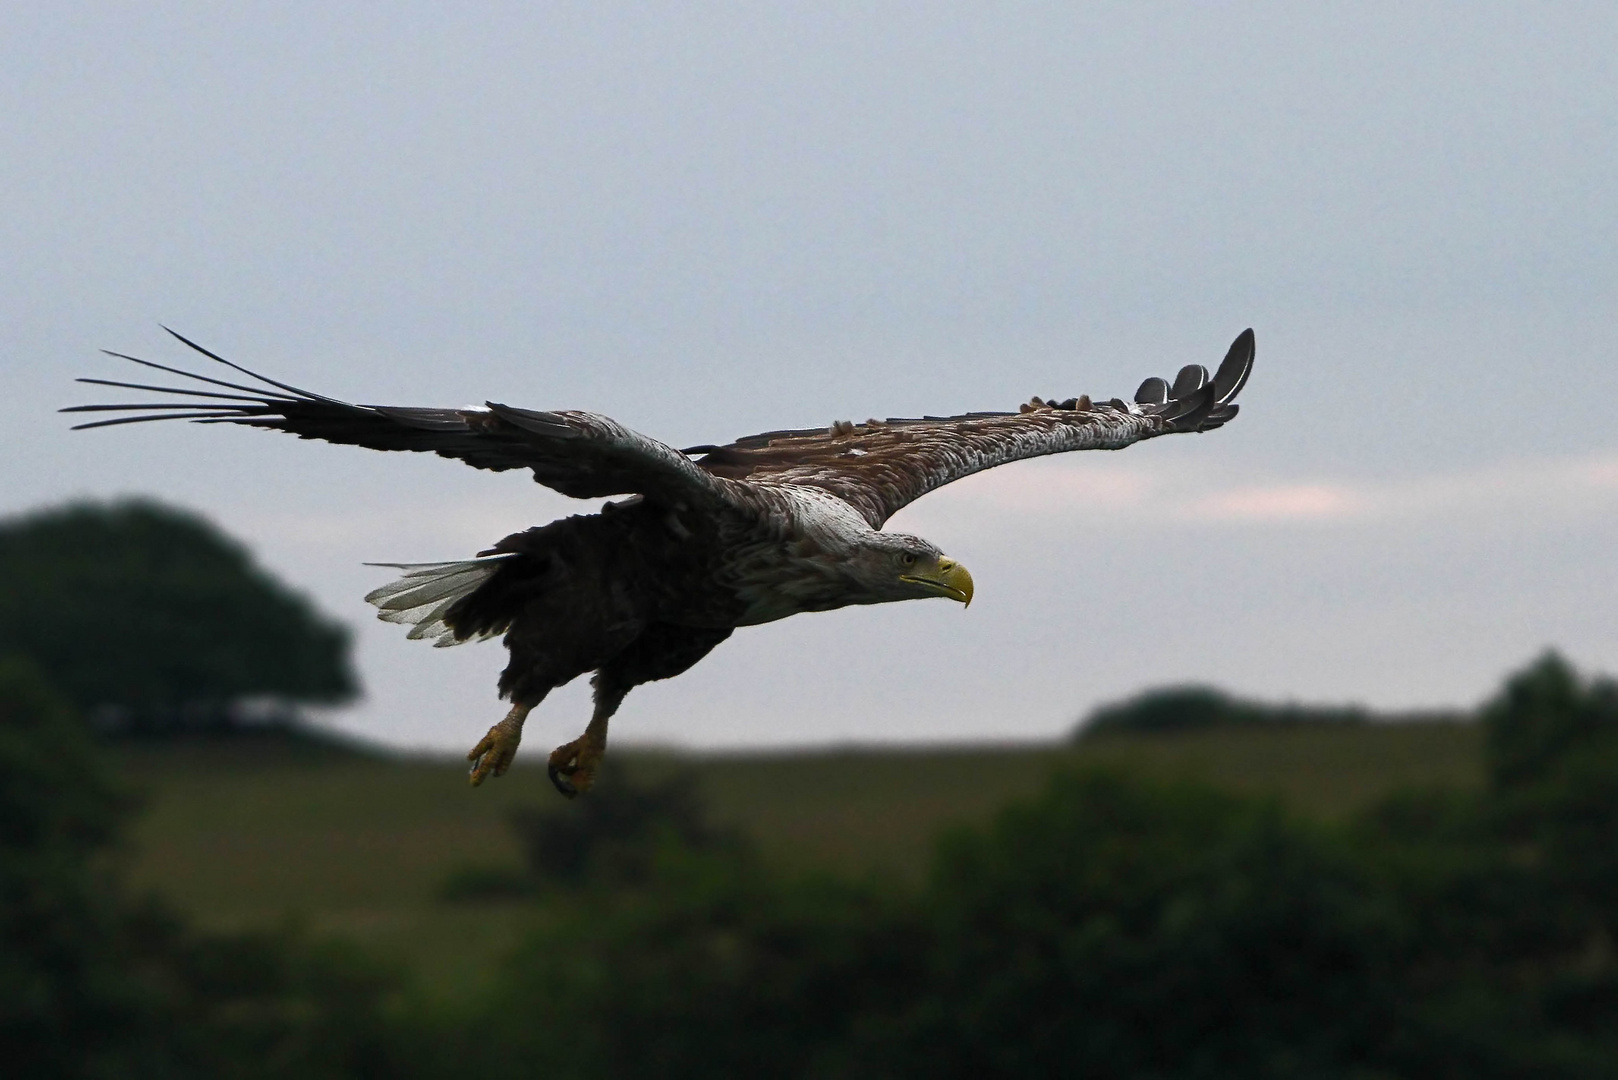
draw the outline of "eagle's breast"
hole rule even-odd
[[[848,559],[863,537],[874,531],[859,512],[843,499],[818,488],[788,484],[761,483],[753,485],[762,511],[755,527],[728,543],[723,568],[724,583],[737,597],[745,610],[737,625],[756,625],[807,611],[831,610],[855,601],[855,586],[848,570]]]

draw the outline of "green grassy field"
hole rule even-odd
[[[551,790],[541,767],[518,765],[505,777],[473,791],[459,762],[219,745],[117,750],[119,768],[147,800],[126,854],[135,886],[159,894],[207,927],[241,927],[288,919],[355,938],[414,967],[435,992],[454,996],[475,983],[536,912],[524,904],[448,905],[435,898],[446,873],[465,865],[518,865],[518,851],[504,819],[514,806],[537,805],[564,814],[570,806]],[[898,882],[915,881],[926,867],[933,839],[944,826],[982,821],[1007,802],[1038,790],[1055,769],[1103,764],[1164,778],[1193,777],[1243,792],[1273,794],[1302,813],[1336,818],[1395,788],[1433,785],[1466,786],[1480,782],[1478,730],[1472,725],[1434,723],[1206,730],[1172,735],[1114,736],[1073,747],[984,747],[697,756],[619,747],[612,760],[628,774],[651,778],[679,769],[693,773],[717,820],[750,832],[766,857],[786,867],[878,875]]]

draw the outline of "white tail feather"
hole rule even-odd
[[[433,639],[434,647],[446,647],[496,636],[490,632],[459,640],[442,620],[454,604],[477,589],[492,576],[509,554],[452,562],[410,564],[372,563],[367,565],[388,567],[405,571],[401,577],[368,593],[364,599],[379,609],[378,618],[384,621],[411,625],[409,639]]]

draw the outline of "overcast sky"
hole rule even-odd
[[[1211,681],[1243,694],[1393,707],[1471,704],[1547,644],[1592,669],[1618,670],[1613,547],[1618,502],[1618,5],[1602,4],[844,5],[620,5],[591,4],[0,5],[0,514],[86,497],[149,494],[204,513],[252,546],[275,573],[354,627],[367,699],[332,722],[400,746],[465,749],[497,718],[498,645],[432,651],[376,620],[360,597],[388,575],[361,562],[461,558],[512,530],[585,509],[514,474],[488,475],[431,456],[378,454],[257,432],[163,424],[70,434],[56,407],[99,399],[71,378],[131,375],[97,348],[189,363],[159,321],[281,380],[368,403],[593,408],[677,446],[847,418],[1014,407],[1031,395],[1128,396],[1144,376],[1217,360],[1239,330],[1256,328],[1259,357],[1237,422],[1214,433],[1012,466],[948,487],[895,518],[972,568],[978,599],[849,609],[742,631],[684,677],[636,690],[613,725],[616,739],[715,747],[1053,737],[1098,703],[1162,682]],[[588,715],[583,684],[555,694],[529,724],[529,754],[574,736]]]

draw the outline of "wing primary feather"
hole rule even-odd
[[[1237,336],[1215,374],[1216,400],[1223,404],[1229,404],[1244,386],[1251,372],[1256,350],[1254,332],[1250,327]]]
[[[265,395],[251,396],[151,385],[85,377],[74,380],[80,383],[106,386],[118,388],[140,390],[214,399],[249,401],[263,403],[266,399],[289,401],[294,399],[277,395]]]
[[[1200,430],[1202,425],[1217,405],[1213,388],[1211,384],[1206,384],[1192,396],[1193,407],[1175,420],[1174,425],[1177,430],[1195,431]]]
[[[1144,405],[1162,405],[1167,401],[1169,388],[1165,379],[1153,376],[1143,381],[1136,393],[1134,399],[1136,403]]]
[[[233,413],[201,412],[188,414],[180,413],[170,413],[120,418],[75,425],[69,430],[81,430],[126,424],[165,420],[203,420],[238,419],[242,414]]]
[[[422,430],[463,432],[469,430],[470,426],[462,416],[442,410],[379,406],[374,411],[394,421]]]
[[[201,408],[195,401],[185,403],[149,403],[85,405],[61,408],[57,411],[63,413],[101,412],[108,411],[196,409]]]
[[[296,396],[273,395],[254,387],[242,385],[209,377],[109,350],[101,350],[104,354],[133,362],[137,364],[206,383],[243,391],[249,394],[256,394],[260,400],[266,398],[284,400],[297,400]]]
[[[1199,410],[1206,411],[1211,408],[1214,402],[1212,386],[1207,384],[1183,397],[1175,397],[1168,402],[1166,408],[1159,414],[1163,420],[1173,423],[1178,430],[1182,422],[1190,420]]]
[[[1190,364],[1185,366],[1178,372],[1170,392],[1171,397],[1177,399],[1184,398],[1199,390],[1209,382],[1208,373],[1205,367],[1199,364]]]
[[[1239,406],[1232,404],[1217,406],[1203,422],[1200,430],[1206,431],[1215,429],[1227,423],[1236,416],[1239,410]]]
[[[224,358],[201,346],[168,327],[163,325],[164,330],[187,346],[220,363],[260,381],[306,399],[318,400],[338,404],[347,404],[328,397],[268,378]]]
[[[568,438],[579,437],[581,433],[575,430],[560,416],[554,413],[533,411],[499,404],[492,402],[486,402],[487,407],[502,419],[522,429],[544,436]]]

